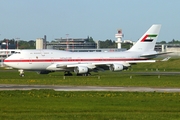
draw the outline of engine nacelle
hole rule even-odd
[[[84,66],[79,66],[74,68],[74,72],[77,74],[87,73],[88,72],[88,68]]]
[[[123,68],[123,65],[119,64],[113,64],[109,66],[110,71],[119,71],[123,70],[124,66]]]

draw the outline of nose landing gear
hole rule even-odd
[[[19,75],[22,77],[26,76],[24,75],[24,71],[22,70],[17,70],[19,71]]]

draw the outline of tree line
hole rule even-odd
[[[5,44],[7,44],[8,41],[8,45],[16,45],[14,46],[18,47],[18,49],[35,49],[36,47],[36,41],[34,40],[24,41],[26,40],[18,40],[18,41],[14,39],[5,39],[0,42],[2,46],[3,42]]]
[[[14,39],[9,39],[8,42],[9,45],[14,45],[18,46],[18,49],[35,49],[36,47],[36,41],[34,40],[24,41],[26,40],[18,40],[18,41]],[[102,48],[117,48],[117,44],[114,40],[108,39],[104,41],[103,40],[99,40],[99,47]],[[180,41],[178,40],[173,39],[172,41],[167,42],[165,41],[157,42],[157,44],[180,44]],[[128,49],[132,47],[131,46],[134,44],[130,43],[121,43],[122,48]],[[91,42],[95,43],[95,40],[94,42],[93,38],[88,36],[86,40],[86,42]],[[7,39],[3,39],[5,40],[1,40],[0,43],[0,44],[7,43]]]

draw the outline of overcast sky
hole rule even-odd
[[[34,40],[37,38],[41,38],[45,35],[47,35],[47,39],[50,41],[56,38],[66,38],[66,34],[69,34],[69,37],[76,38],[85,38],[90,35],[95,40],[105,40],[107,39],[116,40],[115,35],[117,33],[117,29],[121,28],[124,34],[124,40],[131,40],[135,41],[139,39],[149,27],[153,24],[162,24],[162,26],[158,40],[159,41],[170,41],[173,39],[180,40],[180,0],[115,0],[0,0],[0,40],[5,38],[10,39],[15,38],[19,38],[23,40]]]

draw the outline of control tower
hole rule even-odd
[[[116,34],[115,35],[116,39],[117,37],[117,41],[115,41],[117,44],[117,48],[120,49],[121,49],[122,37],[123,37],[122,30],[120,29],[118,29],[118,33]]]

